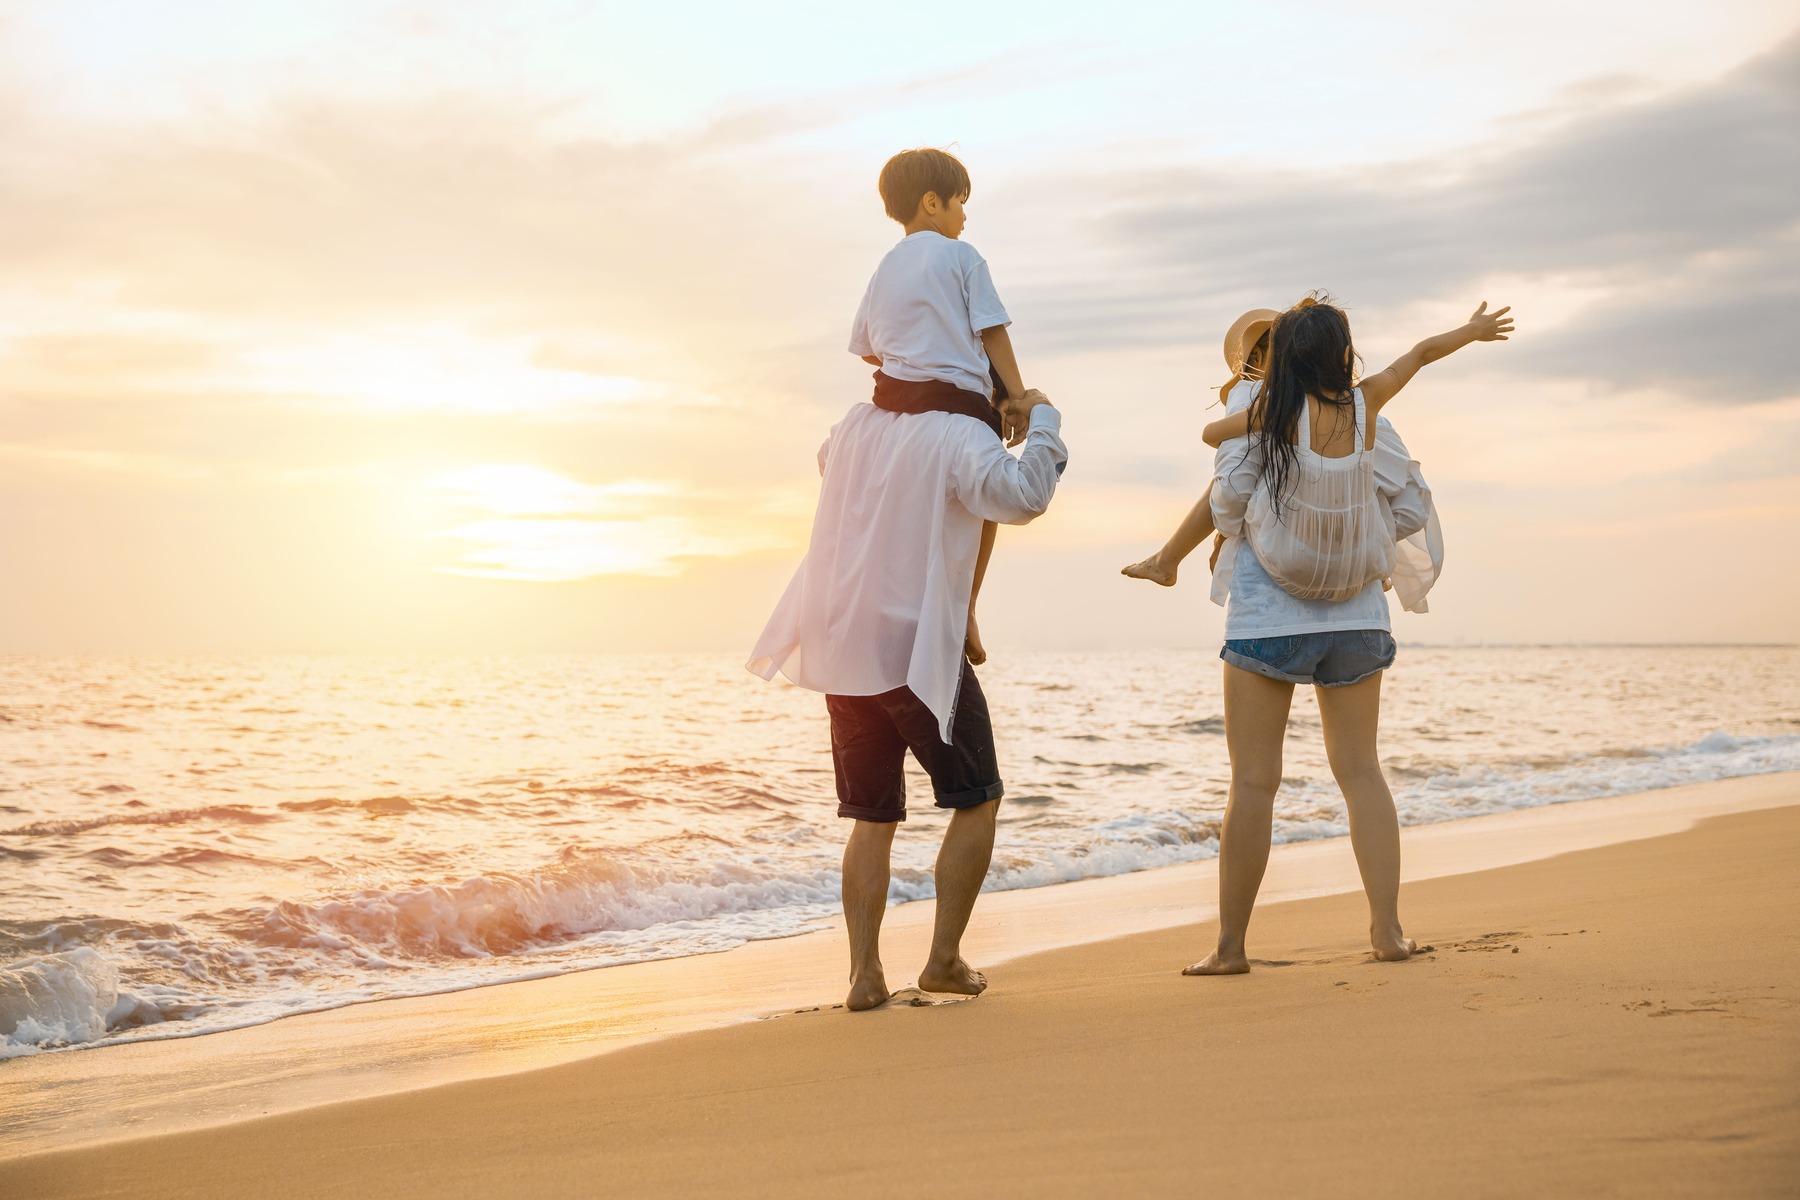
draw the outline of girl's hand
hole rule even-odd
[[[1513,320],[1505,315],[1510,312],[1510,306],[1503,307],[1491,313],[1487,312],[1487,302],[1483,301],[1467,323],[1467,328],[1472,335],[1472,340],[1481,341],[1505,341],[1513,330]]]

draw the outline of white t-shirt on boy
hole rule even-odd
[[[855,316],[848,349],[854,355],[880,357],[883,372],[896,379],[917,382],[940,380],[991,399],[989,361],[979,335],[984,329],[1011,324],[993,284],[987,263],[971,245],[928,230],[906,236],[885,255],[871,279]]]

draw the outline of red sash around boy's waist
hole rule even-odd
[[[947,381],[933,380],[920,382],[899,380],[878,369],[873,376],[875,383],[873,402],[876,406],[890,412],[913,414],[936,411],[954,413],[973,417],[986,423],[997,436],[1003,436],[1000,416],[992,403],[983,395],[959,388]]]

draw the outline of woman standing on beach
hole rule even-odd
[[[1249,436],[1228,441],[1218,451],[1211,505],[1220,534],[1241,540],[1220,562],[1230,573],[1223,661],[1226,734],[1233,776],[1221,840],[1219,938],[1215,951],[1183,972],[1194,975],[1247,973],[1246,931],[1270,852],[1274,799],[1281,779],[1283,742],[1295,684],[1312,684],[1316,689],[1328,760],[1348,808],[1352,844],[1370,906],[1372,951],[1380,961],[1404,960],[1418,948],[1403,932],[1397,909],[1400,863],[1397,813],[1377,753],[1381,677],[1396,655],[1384,585],[1393,561],[1377,543],[1392,545],[1393,530],[1379,520],[1372,468],[1376,415],[1422,367],[1475,341],[1505,340],[1513,325],[1504,308],[1489,314],[1484,303],[1463,327],[1422,341],[1383,371],[1356,384],[1354,348],[1346,315],[1329,302],[1307,300],[1278,316],[1272,326],[1265,377],[1249,403]]]

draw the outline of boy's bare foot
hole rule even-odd
[[[864,1011],[883,1006],[891,997],[883,973],[878,970],[871,974],[862,976],[853,976],[845,1007],[851,1011]]]
[[[984,664],[988,657],[982,642],[974,613],[970,611],[965,638],[964,655],[971,665],[978,666]]]
[[[946,964],[929,964],[918,978],[918,986],[925,992],[979,995],[987,988],[988,982],[983,973],[971,967],[959,957]]]
[[[1165,587],[1174,586],[1177,580],[1177,567],[1163,567],[1159,555],[1153,555],[1143,561],[1121,568],[1121,574],[1128,577],[1147,580]]]
[[[1219,951],[1215,951],[1204,959],[1183,969],[1182,974],[1186,976],[1200,976],[1227,975],[1248,973],[1250,966],[1246,954],[1227,955]]]

